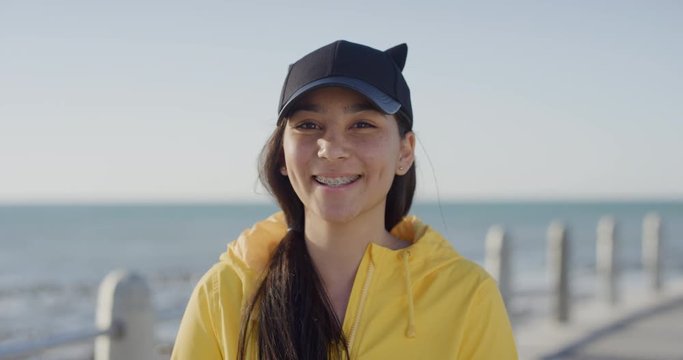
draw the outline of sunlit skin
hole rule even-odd
[[[295,191],[305,206],[305,238],[309,252],[323,280],[339,319],[343,320],[354,277],[362,256],[369,241],[394,250],[410,245],[391,236],[384,227],[386,197],[395,176],[405,174],[413,163],[415,138],[411,131],[401,138],[396,120],[393,115],[387,115],[376,110],[365,97],[353,91],[337,87],[329,87],[313,91],[298,103],[294,111],[287,120],[283,141],[285,164],[281,172],[288,177]],[[338,186],[319,183],[320,177],[353,182]]]

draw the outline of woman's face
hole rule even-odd
[[[328,87],[313,91],[300,101],[287,121],[283,137],[285,165],[281,172],[288,177],[295,191],[305,207],[307,218],[314,216],[326,221],[338,223],[348,222],[362,216],[379,216],[383,221],[387,194],[395,175],[402,175],[406,173],[413,161],[414,135],[411,131],[402,139],[399,134],[398,125],[394,117],[377,111],[364,96],[348,89],[337,87]]]

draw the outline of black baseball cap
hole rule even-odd
[[[413,117],[410,96],[410,91],[402,73],[407,57],[407,45],[403,43],[385,51],[381,51],[367,46],[343,40],[339,40],[313,51],[289,66],[288,73],[283,86],[278,108],[278,125],[286,117],[293,103],[307,93],[315,89],[330,86],[338,86],[345,87],[360,93],[365,96],[381,110],[387,114],[396,114],[402,109],[412,129]]]

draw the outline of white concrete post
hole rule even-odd
[[[493,277],[497,281],[500,292],[506,304],[509,306],[511,298],[511,268],[509,240],[506,236],[504,230],[501,226],[492,226],[489,230],[486,237],[486,247],[485,268]]]
[[[96,338],[94,360],[103,360],[154,359],[154,311],[150,299],[150,292],[145,281],[141,276],[123,271],[114,271],[106,276],[102,282],[99,289],[96,319],[96,324],[101,330],[113,327],[117,330],[112,336],[103,335]]]
[[[603,216],[598,223],[597,232],[596,265],[598,280],[598,291],[601,298],[609,305],[614,305],[619,302],[618,285],[618,272],[619,272],[616,253],[615,222],[614,218],[610,216]]]
[[[661,270],[661,248],[660,229],[661,221],[659,216],[654,213],[650,213],[643,219],[642,256],[642,260],[643,266],[647,274],[649,285],[653,292],[658,292],[662,289]]]
[[[570,303],[571,299],[569,279],[569,245],[565,226],[559,222],[554,222],[549,226],[547,235],[548,239],[548,268],[551,284],[551,312],[553,320],[562,323],[568,323],[570,315]]]

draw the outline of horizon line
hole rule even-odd
[[[161,205],[172,206],[207,205],[271,205],[278,207],[274,199],[270,197],[266,199],[242,198],[225,199],[187,198],[133,198],[69,199],[36,199],[6,200],[0,199],[0,207],[23,206],[135,206],[157,206]],[[553,197],[513,196],[493,196],[485,197],[467,196],[443,198],[417,198],[413,199],[413,205],[439,203],[443,204],[466,203],[648,203],[683,203],[683,196],[679,195],[669,196],[557,196]]]

